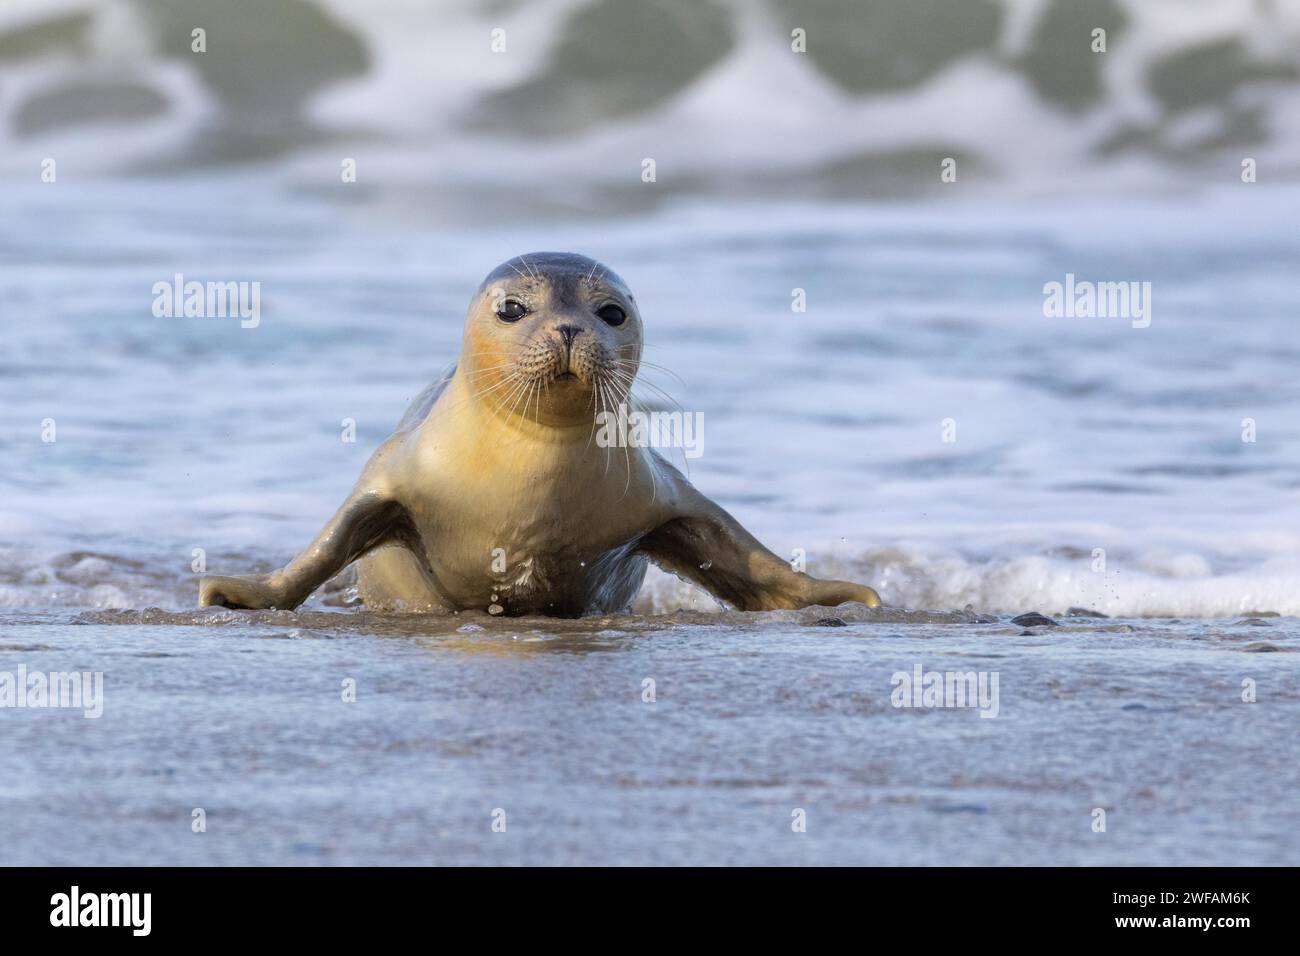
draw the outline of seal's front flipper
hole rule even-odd
[[[246,576],[208,576],[200,580],[199,606],[219,606],[235,609],[266,609],[278,607],[279,591],[270,581],[271,575],[250,575]]]
[[[307,549],[281,570],[263,576],[207,577],[200,582],[200,606],[216,605],[242,609],[295,609],[314,591],[353,561],[380,545],[395,541],[411,544],[418,537],[404,508],[396,502],[373,491],[353,495],[339,510]]]
[[[851,582],[819,579],[797,572],[748,533],[730,514],[683,482],[680,512],[643,537],[639,547],[649,558],[665,570],[689,579],[740,610],[796,609],[812,605],[834,606],[854,600],[875,608],[881,601],[873,588]]]

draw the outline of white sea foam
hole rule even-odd
[[[316,43],[327,52],[334,41],[354,44],[365,62],[353,70],[320,68],[317,85],[287,103],[267,97],[280,112],[259,121],[223,80],[221,44],[238,41],[216,30],[206,54],[166,55],[163,21],[126,0],[11,0],[0,14],[0,35],[86,12],[90,24],[27,54],[0,60],[0,169],[29,171],[42,156],[64,156],[83,175],[136,169],[159,162],[206,169],[226,158],[201,138],[233,116],[234,132],[264,124],[262,160],[288,183],[324,186],[337,179],[338,155],[360,155],[371,186],[427,186],[433,168],[440,184],[498,189],[546,181],[557,196],[617,187],[650,149],[664,166],[663,189],[691,177],[712,177],[760,196],[823,183],[830,165],[861,160],[866,163],[840,194],[879,195],[896,177],[869,159],[907,150],[950,150],[983,164],[961,174],[962,191],[1021,195],[1168,188],[1167,155],[1229,173],[1246,147],[1272,179],[1293,174],[1300,156],[1300,87],[1282,77],[1238,83],[1221,71],[1207,82],[1227,85],[1202,101],[1166,104],[1152,90],[1152,71],[1180,56],[1236,42],[1242,61],[1262,71],[1287,69],[1300,45],[1300,9],[1293,4],[1256,4],[1235,0],[1195,4],[1121,0],[1127,22],[1104,55],[1056,64],[1055,69],[1080,71],[1074,83],[1087,87],[1089,70],[1100,71],[1098,98],[1076,111],[1037,91],[1022,57],[1031,52],[1035,25],[1049,5],[1030,0],[1004,0],[1000,33],[990,45],[955,55],[916,84],[847,90],[819,68],[818,45],[829,42],[826,26],[812,28],[807,55],[789,51],[789,30],[800,9],[729,2],[720,8],[734,42],[709,34],[692,38],[712,59],[687,85],[640,109],[608,107],[613,115],[563,136],[537,138],[512,125],[491,99],[505,89],[545,98],[545,90],[590,82],[554,50],[586,5],[568,0],[537,0],[489,13],[471,6],[327,1],[316,18],[295,9],[261,26],[259,55],[238,57],[238,71],[265,71],[264,83],[277,86],[277,63]],[[123,84],[158,94],[166,106],[152,115],[57,122],[24,132],[12,129],[25,106],[70,84]],[[1230,127],[1236,112],[1263,108],[1263,136],[1233,136],[1232,156],[1205,144]],[[620,23],[635,31],[631,5],[613,5],[605,22],[610,44],[621,42]],[[295,139],[298,119],[329,133],[326,150]],[[921,56],[947,36],[941,28],[909,38]],[[508,53],[490,53],[489,31],[507,30]],[[597,107],[608,92],[595,83],[587,93]],[[842,0],[842,17],[859,16],[852,0]]]

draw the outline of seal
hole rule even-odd
[[[593,441],[596,418],[626,400],[641,363],[643,325],[636,302],[623,279],[592,259],[568,253],[536,253],[509,259],[486,277],[468,307],[461,354],[451,373],[416,397],[394,434],[376,450],[347,499],[307,548],[282,569],[265,575],[203,578],[199,604],[246,609],[293,609],[347,565],[358,561],[358,589],[368,607],[412,611],[486,609],[493,613],[575,616],[628,610],[650,562],[699,585],[736,609],[749,611],[859,602],[874,607],[881,603],[873,588],[843,580],[823,580],[793,570],[644,442]]]

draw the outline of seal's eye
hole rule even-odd
[[[505,299],[499,307],[496,313],[501,320],[508,322],[515,322],[522,318],[527,314],[527,310],[522,303],[515,299]]]
[[[610,326],[616,327],[622,325],[626,318],[626,314],[622,308],[614,304],[610,304],[603,307],[597,311],[597,315]]]

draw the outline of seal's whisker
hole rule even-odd
[[[520,377],[516,374],[504,379],[495,385],[467,398],[467,401],[472,401],[489,396],[494,410],[500,412],[503,396],[508,396]]]
[[[527,394],[528,384],[528,380],[523,380],[516,392],[512,393],[512,398],[510,407],[507,414],[511,416],[515,415],[519,403],[523,396]]]
[[[615,395],[622,401],[627,402],[632,396],[632,380],[620,375],[618,371],[612,369],[608,371],[611,383],[615,385]]]
[[[637,401],[632,394],[632,384],[630,380],[620,377],[616,371],[610,369],[609,378],[612,383],[616,385],[616,396],[619,400],[632,406],[636,405]]]
[[[535,403],[534,411],[533,413],[535,417],[540,415],[540,394],[544,379],[539,378],[535,378],[530,393],[529,400],[525,404],[524,415],[528,418],[528,408],[530,403]]]
[[[649,409],[651,403],[645,399],[634,395],[633,391],[634,387],[641,387],[655,391],[669,405],[684,414],[685,410],[678,400],[664,389],[654,383],[645,380],[635,381],[627,377],[627,373],[623,372],[622,383],[626,386],[627,396]],[[612,374],[619,375],[618,370],[612,370]]]
[[[598,414],[596,408],[596,393],[593,388],[590,395],[589,412],[591,416],[591,426],[587,443],[584,449],[584,457],[590,450],[592,441],[596,432],[598,418]]]
[[[502,403],[503,407],[509,401],[509,408],[504,410],[506,417],[515,415],[515,410],[527,387],[527,380],[521,379],[515,389],[503,399]]]
[[[518,415],[523,418],[527,418],[527,412],[534,386],[534,380],[529,378],[524,387],[520,399],[520,406],[518,410]]]
[[[513,415],[520,397],[526,388],[530,380],[528,376],[521,373],[518,376],[516,387],[503,399],[502,404],[507,401],[511,403],[507,415]]]
[[[449,407],[458,408],[473,400],[478,398],[509,382],[509,377],[503,381],[474,393],[457,398]],[[431,384],[431,388],[451,382],[457,373],[453,373]],[[437,402],[447,401],[449,397],[444,393],[438,397]],[[466,372],[466,376],[472,383],[476,373]],[[505,368],[514,363],[508,363]]]
[[[688,414],[681,404],[670,394],[658,386],[643,379],[634,383],[626,369],[610,367],[609,372],[613,375],[623,375],[622,381],[626,388],[625,399],[631,405],[643,411],[653,411],[654,409],[650,402],[640,396],[636,396],[632,394],[633,385],[642,386],[656,390],[667,402],[684,416]],[[690,463],[683,449],[682,458],[684,469],[689,477],[690,471]]]
[[[671,376],[684,386],[686,386],[686,382],[678,373],[671,369],[640,357],[634,364],[630,358],[620,357],[620,361],[630,363],[642,368],[648,369],[663,373]]]
[[[467,372],[466,375],[471,378],[476,378],[485,374],[514,366],[516,363],[512,362],[508,362],[500,365],[487,367],[481,369],[477,369],[471,372]]]
[[[656,388],[665,394],[668,394],[664,388],[651,380],[646,376],[636,376],[637,366],[627,361],[619,361],[615,363],[616,367],[634,379],[638,379],[638,384],[644,384],[650,387]],[[682,382],[683,386],[686,384]]]
[[[500,355],[494,356],[494,358],[503,358],[510,360],[502,364],[504,365],[515,364],[516,360],[512,356]],[[501,366],[489,366],[489,368],[494,367],[503,367]],[[480,371],[483,369],[476,369],[473,371]]]
[[[502,415],[506,414],[504,406],[506,398],[510,396],[499,393],[491,397],[493,411],[498,414]]]
[[[626,473],[625,489],[619,500],[625,498],[630,487],[631,469],[631,454],[628,447],[629,443],[627,435],[622,433],[621,427],[617,439],[624,452]],[[619,404],[625,403],[625,396],[619,393],[617,384],[607,376],[603,376],[603,386],[607,391],[611,409],[616,409]],[[608,472],[608,458],[607,456],[606,469],[606,475]],[[612,413],[617,416],[617,410]]]
[[[642,408],[649,411],[662,410],[666,408],[686,415],[686,409],[670,395],[660,390],[658,396],[634,393],[629,390],[631,398]],[[653,389],[653,387],[640,382],[642,386]]]
[[[620,436],[620,443],[623,448],[625,459],[625,488],[619,500],[625,499],[630,489],[632,472],[631,457],[627,436]],[[618,391],[618,382],[613,378],[612,369],[606,369],[610,374],[607,380],[614,397],[618,399],[620,404],[626,404],[630,392],[630,388],[621,394]]]
[[[602,388],[606,395],[607,404],[611,414],[617,418],[617,408],[609,379],[605,378],[602,384]],[[622,445],[626,444],[626,435],[620,434],[616,435],[617,444]],[[605,473],[608,476],[609,463],[609,459],[612,454],[612,450],[607,450],[607,455]]]
[[[641,367],[669,375],[678,380],[681,384],[686,385],[685,380],[676,372],[664,366],[642,359],[636,364]]]
[[[597,387],[600,391],[602,408],[608,405],[604,382],[604,375],[598,373],[597,378]],[[603,473],[604,478],[608,476],[609,463],[610,457],[610,449],[608,444],[605,449],[605,465]],[[607,408],[606,411],[613,413],[613,410]]]
[[[529,400],[525,402],[524,413],[524,417],[528,417],[528,412],[529,404],[535,401],[536,405],[534,412],[535,417],[540,415],[540,399],[541,381],[535,379],[532,387],[530,390]]]
[[[513,372],[508,375],[501,377],[495,382],[484,385],[480,388],[478,384],[474,386],[476,390],[472,392],[470,397],[477,397],[498,388],[503,384],[512,380],[518,373]]]
[[[632,472],[632,464],[631,453],[625,442],[624,444],[625,466],[626,470],[625,487],[620,499],[621,500],[625,499],[630,491]]]
[[[470,399],[476,399],[491,393],[514,381],[517,376],[517,372],[516,375],[509,376],[496,383],[486,387],[470,395]]]
[[[604,410],[603,406],[603,402],[600,396],[598,384],[599,378],[599,370],[597,370],[592,381],[592,394],[594,405],[592,435],[594,437],[596,426]]]

